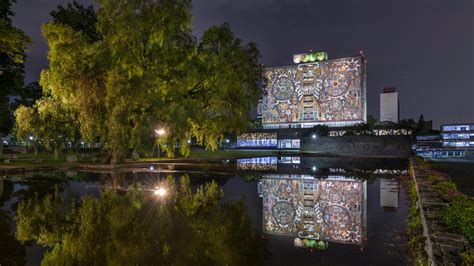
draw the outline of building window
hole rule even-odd
[[[299,149],[300,147],[300,140],[298,139],[283,139],[278,141],[278,148],[287,149]]]

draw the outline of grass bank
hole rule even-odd
[[[408,219],[407,224],[408,244],[411,254],[411,256],[414,260],[415,264],[421,266],[425,266],[429,265],[428,255],[425,250],[425,238],[423,234],[423,230],[422,219],[420,211],[418,204],[418,195],[416,187],[415,182],[411,177],[414,175],[410,167],[409,172],[410,179],[407,179],[409,201],[410,203]]]
[[[431,159],[428,163],[430,169],[443,173],[449,176],[452,182],[456,184],[459,191],[469,196],[474,197],[474,160],[471,161],[467,160],[441,159],[438,159],[435,161]]]
[[[450,204],[444,209],[442,216],[443,221],[447,224],[450,229],[463,235],[467,238],[472,246],[474,243],[474,200],[472,197],[465,195],[459,191],[456,185],[448,175],[432,169],[431,165],[429,163],[422,161],[418,161],[419,169],[424,172],[433,187],[443,200]],[[462,259],[463,265],[474,265],[474,249],[471,247],[470,249],[460,254]],[[423,159],[417,158],[417,160],[421,160]],[[472,177],[474,179],[474,173]]]

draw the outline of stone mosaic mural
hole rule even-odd
[[[259,112],[262,116],[262,124],[294,123],[315,122],[366,121],[366,99],[365,76],[365,66],[362,57],[358,56],[304,64],[298,64],[279,67],[272,67],[264,69],[264,76],[266,80],[265,95],[259,107]]]
[[[349,244],[361,245],[365,237],[366,222],[365,218],[366,204],[366,182],[345,177],[331,177],[327,179],[292,179],[263,177],[259,185],[260,194],[263,199],[263,231],[268,234],[282,235],[305,239],[312,239]]]

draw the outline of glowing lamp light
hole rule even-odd
[[[152,166],[149,167],[150,170],[154,170],[154,167]]]
[[[312,168],[312,171],[316,171],[317,169],[314,165]]]
[[[155,190],[154,193],[156,195],[162,197],[164,197],[167,193],[166,189],[162,188],[159,188]]]
[[[225,142],[228,143],[231,141],[228,139],[226,139]]]
[[[187,143],[190,144],[191,144],[191,140],[188,140]]]
[[[33,136],[29,136],[29,140],[33,140]]]
[[[317,135],[316,137],[316,134],[313,134],[312,137],[314,139],[316,139]]]
[[[156,129],[155,132],[158,136],[162,136],[166,133],[164,129],[162,128],[160,129]]]

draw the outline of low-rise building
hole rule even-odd
[[[474,123],[465,123],[461,124],[446,124],[441,126],[441,135],[423,136],[418,136],[416,145],[415,146],[416,154],[423,157],[474,157]]]

